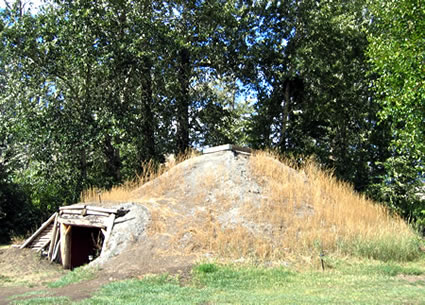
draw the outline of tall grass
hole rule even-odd
[[[269,196],[254,213],[258,222],[268,222],[274,225],[273,240],[276,245],[281,245],[287,252],[307,254],[320,251],[335,253],[352,254],[384,260],[410,260],[420,256],[419,240],[417,236],[401,218],[390,214],[386,208],[369,200],[354,191],[351,185],[337,180],[331,171],[321,170],[315,162],[309,161],[296,171],[290,168],[294,164],[281,158],[275,154],[261,152],[250,158],[250,166],[252,174],[261,179]],[[276,250],[270,249],[272,255],[279,255]],[[257,247],[264,247],[262,240]]]
[[[351,185],[337,180],[331,172],[320,169],[315,162],[309,161],[301,168],[273,153],[259,152],[249,158],[250,173],[263,187],[263,198],[261,202],[245,202],[239,209],[238,217],[244,218],[244,222],[231,226],[219,222],[217,210],[224,206],[237,206],[236,202],[230,197],[231,205],[224,202],[217,202],[215,208],[198,214],[197,225],[190,228],[193,242],[187,250],[215,252],[227,257],[250,257],[256,260],[281,260],[317,257],[320,253],[326,255],[352,255],[388,261],[409,261],[421,256],[420,239],[401,218],[390,214],[386,208],[369,200],[354,191]],[[175,240],[179,240],[187,230],[182,230]]]

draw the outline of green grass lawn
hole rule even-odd
[[[425,259],[417,262],[401,264],[397,263],[384,263],[373,261],[354,262],[350,261],[334,261],[332,269],[298,272],[285,268],[267,268],[247,266],[225,266],[213,264],[202,264],[194,268],[191,279],[182,283],[178,277],[164,275],[151,277],[140,280],[129,280],[111,283],[103,287],[91,298],[73,304],[176,304],[425,304]],[[68,299],[45,296],[22,301],[15,300],[13,304],[72,304]]]

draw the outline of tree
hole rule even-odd
[[[162,22],[167,25],[168,37],[168,43],[165,47],[169,55],[166,60],[173,71],[174,76],[169,78],[168,87],[173,91],[168,94],[170,104],[174,110],[175,140],[175,145],[176,152],[182,152],[198,140],[203,137],[206,125],[214,129],[216,143],[227,139],[221,131],[231,118],[232,107],[227,107],[233,102],[230,100],[224,100],[217,94],[219,90],[226,91],[233,87],[236,81],[235,70],[237,66],[238,48],[242,45],[243,35],[241,31],[244,20],[241,16],[248,6],[242,1],[225,1],[221,0],[209,1],[191,1],[182,0],[163,2]],[[214,144],[209,140],[201,139],[202,143],[208,145]],[[210,115],[206,115],[206,108],[213,110]],[[207,138],[212,139],[208,134]],[[217,84],[216,80],[221,80]]]
[[[248,47],[250,55],[245,65],[251,67],[252,72],[245,73],[246,82],[254,85],[258,99],[252,124],[252,144],[256,147],[274,147],[284,153],[298,156],[315,155],[320,163],[335,170],[336,175],[340,178],[353,183],[358,190],[364,191],[376,173],[372,161],[383,161],[376,154],[387,143],[378,139],[377,134],[386,132],[381,127],[377,128],[376,113],[379,107],[372,98],[369,88],[370,80],[364,73],[369,69],[365,53],[367,41],[364,30],[368,23],[365,1],[304,1],[281,1],[277,2],[259,1],[255,9],[255,15],[259,16],[251,27]]]
[[[220,90],[232,87],[232,65],[228,65],[235,51],[229,42],[238,37],[237,21],[238,5],[235,1],[201,1],[194,3],[190,1],[165,2],[140,1],[136,3],[132,1],[76,1],[56,0],[53,5],[47,4],[35,15],[23,11],[17,6],[11,6],[2,12],[3,27],[2,38],[5,69],[3,102],[20,127],[13,133],[24,154],[25,163],[14,171],[14,180],[26,185],[32,195],[33,203],[41,209],[55,209],[57,205],[78,201],[80,192],[85,188],[92,186],[109,188],[135,176],[143,161],[151,159],[161,160],[163,153],[184,150],[194,143],[215,144],[228,140],[228,127],[235,118],[230,100],[219,96]],[[225,80],[215,87],[211,85],[218,76]]]
[[[381,197],[385,198],[395,210],[407,218],[425,223],[425,203],[416,195],[423,192],[423,181],[424,167],[423,156],[425,152],[425,128],[422,121],[425,116],[425,110],[423,106],[425,99],[425,36],[425,12],[421,1],[413,0],[402,0],[400,1],[368,1],[369,8],[373,17],[371,26],[368,32],[369,45],[368,52],[369,59],[372,66],[370,73],[375,76],[374,87],[377,97],[377,101],[381,107],[379,114],[381,122],[390,122],[392,140],[388,158],[384,165],[388,169],[386,175],[382,177],[382,182],[379,188]]]

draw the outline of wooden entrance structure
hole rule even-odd
[[[33,249],[46,255],[50,261],[60,260],[65,269],[71,269],[88,262],[99,255],[105,249],[113,229],[115,219],[126,214],[129,210],[108,208],[86,205],[72,205],[59,208],[59,212],[53,214],[20,248],[28,247]]]

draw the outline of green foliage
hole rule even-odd
[[[96,276],[96,270],[92,268],[89,268],[87,266],[81,267],[74,269],[74,270],[67,273],[58,280],[47,285],[51,288],[58,288],[66,286],[71,284],[80,282],[82,281],[94,279]]]
[[[385,160],[385,151],[389,142],[383,126],[376,126],[376,113],[379,107],[371,100],[370,80],[364,73],[369,68],[364,53],[368,44],[364,30],[369,21],[365,1],[321,1],[319,6],[317,1],[274,2],[260,1],[255,12],[258,18],[253,22],[257,30],[249,32],[252,43],[249,59],[255,58],[257,62],[253,66],[254,72],[247,82],[252,84],[258,92],[258,101],[255,105],[255,112],[251,125],[251,144],[258,148],[271,147],[300,158],[314,154],[320,163],[334,170],[338,178],[353,183],[357,190],[364,191],[377,173],[373,163]]]
[[[12,182],[9,182],[2,178],[0,173],[0,243],[8,243],[13,236],[21,236],[27,234],[30,229],[36,224],[36,211],[32,206],[30,201],[27,195],[20,186]]]
[[[235,1],[227,1],[223,8],[220,1],[192,3],[188,1],[156,3],[127,1],[116,3],[77,1],[72,2],[59,0],[45,5],[37,14],[31,14],[19,2],[1,12],[1,31],[0,84],[1,126],[14,149],[7,152],[15,162],[11,167],[10,177],[23,186],[30,196],[34,206],[47,213],[61,205],[77,202],[82,190],[89,187],[109,188],[137,176],[143,162],[152,159],[160,161],[166,153],[185,150],[191,145],[212,145],[239,141],[230,131],[238,118],[234,108],[235,77],[232,73],[235,50],[230,51],[228,41],[242,38],[236,26],[240,8]]]
[[[215,264],[209,263],[204,263],[206,264],[201,264],[196,267],[195,271],[201,273],[212,273],[218,270],[218,268]]]
[[[381,117],[391,119],[393,123],[393,131],[396,136],[395,143],[398,148],[407,149],[414,153],[416,151],[424,152],[424,138],[423,119],[424,115],[423,102],[425,95],[425,83],[423,77],[425,47],[423,43],[425,36],[425,14],[420,1],[412,0],[403,0],[401,1],[386,1],[384,4],[376,1],[369,1],[369,7],[374,17],[373,24],[369,32],[369,44],[368,53],[373,69],[377,76],[375,83],[375,88],[380,98],[380,102],[383,107],[380,113]]]
[[[12,282],[12,281],[9,277],[2,275],[0,275],[0,282],[1,284],[6,283]]]
[[[423,155],[425,151],[425,132],[423,121],[425,114],[423,103],[425,96],[424,66],[425,60],[425,47],[423,43],[425,36],[425,12],[420,1],[410,0],[400,1],[368,1],[369,9],[373,16],[372,26],[368,28],[368,37],[369,41],[368,54],[372,68],[370,73],[375,77],[374,86],[381,109],[379,113],[381,120],[390,122],[392,139],[391,148],[391,154],[384,164],[386,170],[380,186],[376,186],[371,190],[378,191],[378,199],[388,203],[394,210],[423,228],[424,223],[425,205],[422,199],[423,187],[422,179],[424,172]]]

